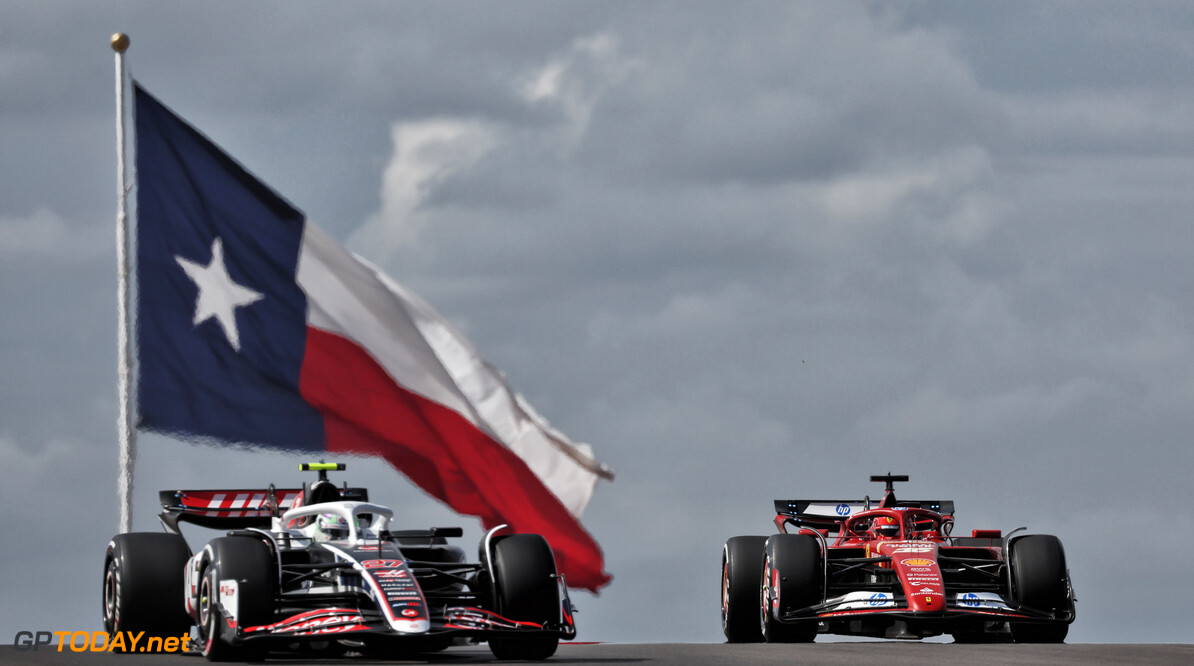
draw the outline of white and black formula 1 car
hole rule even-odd
[[[302,464],[301,470],[319,472],[319,479],[298,489],[218,490],[174,490],[161,492],[163,533],[124,533],[109,542],[104,561],[103,622],[110,635],[130,631],[165,637],[191,636],[191,645],[211,660],[256,659],[273,652],[336,655],[351,651],[381,658],[442,650],[459,640],[485,641],[498,659],[546,659],[556,651],[559,639],[574,639],[573,609],[549,545],[541,535],[500,533],[502,526],[488,531],[480,545],[480,563],[468,563],[461,548],[448,544],[446,538],[462,536],[460,527],[392,531],[392,510],[369,502],[365,488],[336,487],[327,478],[327,471],[344,469],[343,463]],[[178,528],[182,522],[228,531],[193,554]]]
[[[775,500],[775,524],[781,533],[770,536],[740,536],[729,539],[723,549],[721,590],[723,631],[729,642],[812,642],[818,633],[913,639],[949,634],[958,642],[1062,642],[1075,618],[1075,599],[1061,542],[1053,535],[1021,534],[1022,527],[1005,534],[998,530],[974,530],[969,537],[953,536],[954,501],[896,500],[892,482],[907,482],[908,476],[873,476],[870,480],[886,483],[884,500],[873,506],[869,500]]]

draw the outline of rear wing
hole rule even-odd
[[[879,503],[873,504],[868,498],[861,501],[851,500],[774,500],[776,515],[775,522],[778,527],[786,523],[814,529],[824,529],[832,533],[840,531],[842,524],[852,515],[873,508],[878,508]],[[893,506],[925,509],[939,513],[943,516],[952,518],[954,513],[954,502],[950,500],[900,500]]]
[[[307,488],[276,489],[272,487],[265,489],[183,490],[161,490],[159,496],[162,507],[159,519],[167,530],[173,533],[179,533],[179,522],[185,522],[216,529],[270,528],[272,517],[296,506],[296,502],[307,493]],[[351,501],[368,501],[368,491],[364,488],[345,488],[335,488],[342,500]]]

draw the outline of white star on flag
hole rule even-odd
[[[235,308],[249,305],[263,298],[263,294],[235,283],[226,270],[221,239],[217,237],[212,243],[212,259],[208,265],[204,266],[176,255],[175,259],[199,289],[195,310],[193,325],[197,325],[214,316],[222,328],[233,349],[239,351],[239,336],[235,318]]]

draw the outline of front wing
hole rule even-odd
[[[1073,609],[1054,613],[1022,606],[994,592],[968,592],[947,594],[944,610],[929,612],[911,610],[907,600],[902,593],[862,590],[833,597],[820,604],[787,612],[779,619],[785,622],[818,621],[831,633],[911,638],[967,631],[981,631],[985,628],[1006,631],[1006,624],[1068,624],[1074,620]]]
[[[945,610],[936,612],[911,611],[907,602],[902,594],[888,592],[856,591],[832,598],[818,605],[785,613],[783,621],[794,621],[813,617],[828,618],[840,616],[870,614],[894,614],[910,617],[943,618],[979,616],[992,616],[1006,619],[1067,621],[1072,618],[1072,613],[1056,614],[1016,605],[998,594],[989,592],[975,592],[957,593],[947,596]]]
[[[364,608],[363,597],[356,596],[357,603],[331,604],[325,607],[301,611],[266,625],[240,626],[235,618],[236,612],[235,603],[218,602],[226,622],[221,624],[221,637],[230,644],[311,642],[347,638],[384,637],[409,640],[413,643],[430,637],[487,639],[491,637],[519,635],[528,637],[550,635],[566,640],[575,639],[576,633],[571,604],[563,577],[557,581],[560,597],[560,612],[558,620],[539,622],[524,621],[507,618],[491,610],[467,605],[432,607],[429,620],[424,631],[396,631],[391,621],[380,610]],[[353,601],[343,595],[328,595],[331,601]],[[220,581],[232,584],[236,581]]]

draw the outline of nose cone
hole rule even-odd
[[[401,633],[408,634],[413,634],[426,633],[430,628],[430,622],[426,619],[421,619],[412,621],[402,620],[391,621],[392,628]]]
[[[893,544],[888,551],[908,602],[909,609],[915,612],[936,612],[945,610],[944,586],[937,558],[937,544],[922,542],[904,542],[897,544]]]
[[[939,611],[944,609],[944,599],[943,595],[931,593],[923,594],[918,594],[913,597],[909,597],[910,603],[910,608],[915,611],[924,612]]]

